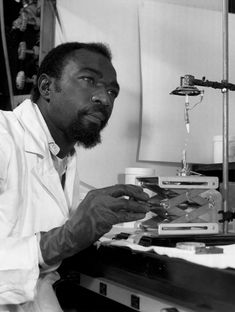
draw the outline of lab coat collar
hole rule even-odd
[[[48,157],[50,152],[48,148],[47,138],[42,128],[37,116],[36,109],[36,104],[32,103],[30,99],[26,99],[17,107],[13,111],[21,124],[25,131],[25,142],[24,140],[25,147],[25,151],[28,152],[38,154],[43,157],[41,158]]]

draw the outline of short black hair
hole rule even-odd
[[[39,99],[40,93],[38,87],[38,80],[40,76],[44,73],[51,77],[59,79],[61,77],[62,71],[65,65],[67,60],[73,57],[73,52],[80,49],[83,49],[100,54],[107,58],[111,63],[112,55],[109,47],[102,43],[88,43],[72,42],[68,42],[59,45],[52,49],[44,58],[38,70],[37,75],[36,82],[31,92],[31,99],[34,103]]]

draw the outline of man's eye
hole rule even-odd
[[[118,96],[118,92],[115,90],[109,90],[107,91],[110,96],[114,98],[116,98]]]
[[[82,77],[82,79],[92,85],[94,85],[95,81],[96,80],[92,77],[89,77],[85,76],[87,77]]]

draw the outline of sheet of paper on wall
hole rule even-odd
[[[189,112],[190,126],[190,133],[186,131],[184,116],[185,96],[170,95],[170,92],[180,85],[180,77],[185,75],[190,74],[201,80],[204,75],[208,80],[217,81],[222,81],[222,12],[213,8],[195,7],[196,0],[188,1],[185,7],[185,1],[164,1],[158,0],[154,1],[143,1],[139,7],[140,45],[142,85],[142,123],[139,159],[147,161],[174,162],[180,162],[183,148],[187,147],[187,161],[193,163],[213,163],[213,135],[222,134],[222,96],[220,90],[206,88],[203,101]],[[230,40],[230,57],[229,64],[232,69],[235,65],[235,40]],[[229,14],[229,27],[233,33],[235,26],[235,14]],[[200,99],[197,97],[189,97],[190,105],[194,105]],[[230,123],[230,134],[235,133],[235,123]],[[231,83],[235,83],[235,74],[231,70],[230,79]],[[230,101],[235,103],[235,93],[230,91]],[[231,105],[230,110],[231,116],[235,114],[235,105]]]

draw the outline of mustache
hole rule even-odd
[[[99,104],[95,104],[90,108],[85,108],[81,109],[78,113],[78,119],[79,119],[84,116],[91,114],[91,115],[97,113],[101,113],[104,117],[104,121],[102,122],[106,124],[110,116],[110,112],[103,106],[102,106]]]

